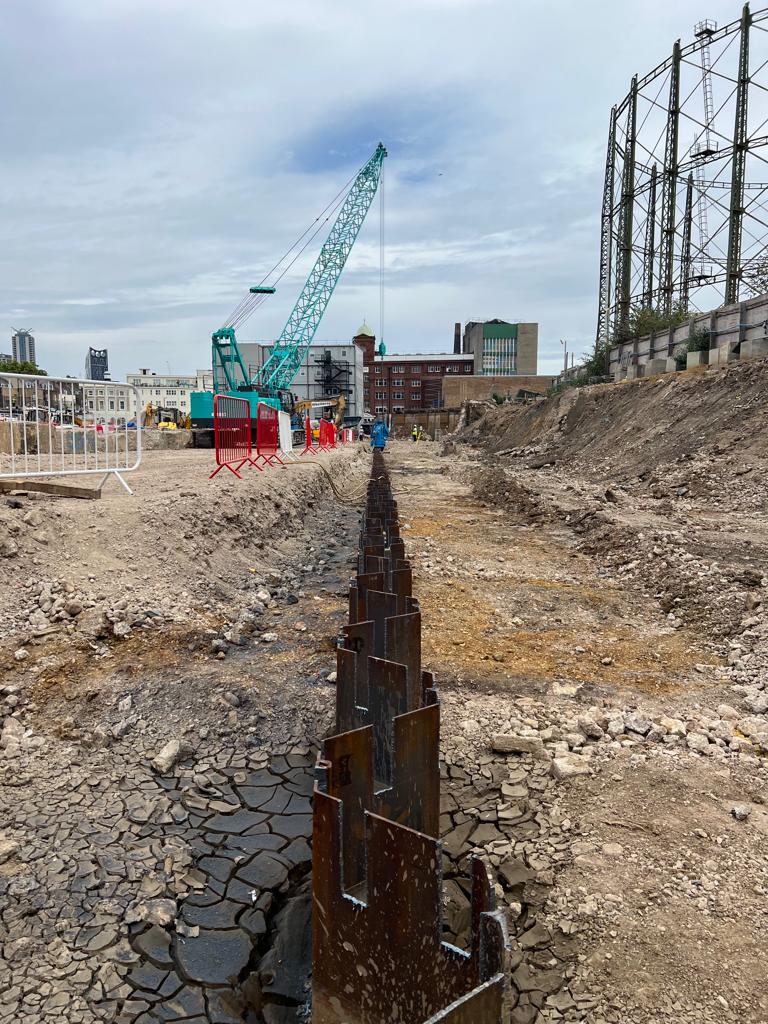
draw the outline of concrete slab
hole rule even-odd
[[[763,339],[745,340],[741,346],[740,358],[743,360],[756,359],[768,357],[768,339]]]
[[[667,372],[667,358],[653,358],[644,365],[644,371],[643,376],[647,377]]]
[[[695,367],[707,365],[710,363],[709,352],[703,351],[705,352],[687,352],[686,367],[688,369]]]

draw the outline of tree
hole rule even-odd
[[[0,364],[0,373],[4,372],[9,373],[32,375],[47,376],[47,371],[39,367],[33,362],[26,361],[8,360]]]
[[[768,259],[760,259],[745,275],[752,297],[768,293]]]
[[[673,304],[671,313],[668,314],[652,307],[634,307],[630,315],[627,333],[628,338],[643,337],[655,331],[663,330],[685,322],[689,317],[689,312],[679,300]]]

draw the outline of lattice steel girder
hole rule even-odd
[[[643,305],[648,308],[652,308],[654,300],[655,231],[656,221],[657,183],[658,171],[657,166],[654,162],[651,172],[646,229],[643,281]]]
[[[609,320],[611,301],[611,282],[613,235],[614,184],[615,172],[616,108],[611,111],[602,203],[598,322],[596,340],[596,346],[607,342],[609,331]]]
[[[744,211],[744,180],[747,154],[749,146],[748,135],[749,57],[749,40],[752,21],[749,5],[745,4],[742,14],[734,132],[730,206],[730,217],[726,272],[725,305],[736,303],[739,298],[739,286],[742,274],[741,258],[743,217]]]
[[[637,107],[637,76],[633,79],[631,92],[632,100],[628,109],[621,200],[619,219],[619,247],[616,281],[618,319],[617,332],[620,336],[625,336],[628,329],[631,306],[632,254],[633,225],[635,194],[635,170]]]
[[[358,173],[342,205],[338,215],[291,313],[268,358],[259,371],[259,383],[277,389],[290,387],[310,345],[377,191],[382,171],[383,160],[388,155],[385,148],[380,142],[375,152]]]
[[[676,200],[678,177],[679,124],[680,106],[680,73],[681,47],[679,40],[674,44],[670,74],[670,83],[667,119],[662,197],[661,241],[659,285],[659,305],[662,311],[667,314],[671,312],[674,287],[674,269],[676,214]]]
[[[690,174],[687,181],[686,196],[683,227],[681,254],[679,290],[680,305],[687,310],[688,306],[691,274],[691,244],[693,209],[693,175]]]

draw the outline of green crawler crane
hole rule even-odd
[[[359,171],[347,192],[335,221],[287,321],[264,363],[253,377],[249,375],[237,343],[235,330],[268,295],[274,294],[276,288],[262,283],[253,287],[225,324],[212,335],[213,392],[194,392],[191,397],[191,423],[195,446],[208,447],[213,445],[213,393],[248,399],[251,405],[251,416],[255,424],[257,402],[264,402],[289,412],[293,410],[293,397],[290,389],[310,346],[379,186],[386,149],[380,142],[374,153]]]

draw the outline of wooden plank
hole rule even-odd
[[[84,499],[101,499],[101,487],[84,487],[72,484],[40,479],[30,480],[20,480],[0,479],[0,493],[15,492],[33,492],[65,497]]]

